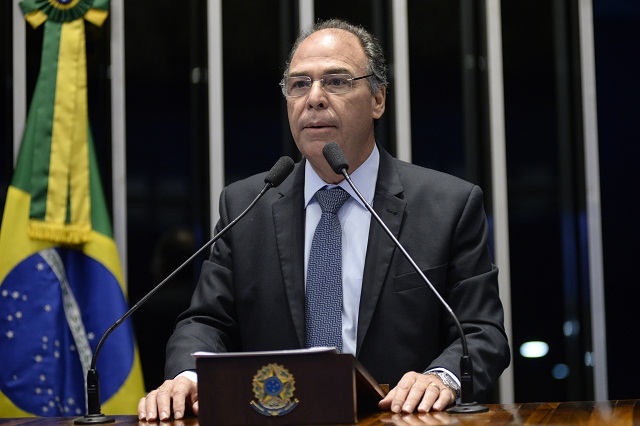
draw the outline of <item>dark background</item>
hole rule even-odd
[[[223,0],[224,123],[207,123],[207,85],[206,2],[191,0],[175,3],[140,0],[125,2],[128,271],[129,297],[134,303],[209,237],[208,126],[224,125],[226,184],[269,168],[282,155],[297,156],[287,125],[285,105],[278,87],[286,55],[297,29],[297,2],[290,0],[256,2]],[[577,15],[577,0],[502,0],[503,49],[512,298],[515,401],[593,399],[584,170]],[[639,160],[640,62],[640,2],[629,0],[594,0],[594,17],[600,160],[609,398],[638,398],[638,363],[625,361],[640,349],[632,329],[634,309],[640,297],[638,274],[640,237],[636,193],[640,183]],[[487,212],[492,221],[487,126],[482,1],[410,0],[408,4],[413,162],[479,183],[485,191]],[[147,388],[155,388],[162,380],[163,348],[176,314],[187,304],[200,267],[196,262],[133,316]],[[90,115],[107,198],[112,199],[109,52],[110,20],[101,29],[87,24]],[[390,67],[389,103],[376,131],[379,142],[394,153],[394,85],[390,1],[352,1],[316,0],[316,18],[341,17],[366,26],[379,37],[386,49]],[[13,126],[12,38],[12,2],[0,2],[0,71],[3,75],[0,99],[0,206],[2,210],[13,169]],[[30,100],[39,66],[42,32],[24,25],[27,39],[27,91]],[[520,344],[532,340],[544,340],[551,348],[546,357],[534,359],[519,356]]]

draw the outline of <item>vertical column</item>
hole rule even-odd
[[[394,0],[392,3],[393,31],[393,63],[395,111],[396,151],[396,156],[400,159],[408,162],[412,162],[411,135],[410,83],[409,67],[408,40],[408,27],[407,4],[406,0]]]
[[[225,184],[224,157],[224,126],[223,103],[223,65],[222,0],[208,0],[207,5],[208,66],[209,137],[210,207],[211,235],[213,235],[216,223],[219,218],[218,207],[218,199]]]
[[[26,68],[26,48],[25,21],[18,2],[13,2],[13,14],[12,18],[13,26],[13,121],[13,163],[16,163],[26,120]]]
[[[126,169],[126,119],[124,51],[124,0],[112,0],[110,10],[111,40],[110,49],[111,63],[110,67],[111,87],[111,119],[112,141],[112,186],[114,237],[120,258],[120,262],[124,278],[128,276],[127,253],[127,205],[126,196],[127,192]]]
[[[586,192],[586,203],[590,291],[591,301],[591,326],[594,366],[594,382],[595,400],[608,400],[607,361],[603,263],[602,250],[600,182],[599,167],[596,90],[593,24],[593,8],[591,0],[580,0],[578,4],[580,41],[582,108],[583,121]]]
[[[315,13],[314,12],[314,0],[299,0],[298,6],[299,12],[299,30],[305,30],[313,25]]]
[[[506,162],[503,78],[502,47],[501,13],[500,0],[486,0],[487,53],[490,139],[491,150],[492,194],[493,192],[492,207],[494,222],[495,262],[500,269],[499,280],[499,289],[505,315],[505,329],[510,342],[512,342],[511,297],[509,242],[508,200]],[[514,402],[513,362],[503,373],[499,381],[501,403],[510,403]]]

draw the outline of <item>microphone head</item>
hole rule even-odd
[[[323,150],[323,154],[325,158],[331,167],[333,171],[337,174],[342,175],[343,169],[346,171],[349,167],[347,160],[342,150],[338,144],[334,142],[329,142],[324,146]]]
[[[276,187],[280,185],[288,176],[292,172],[294,168],[294,162],[291,158],[287,156],[283,156],[278,160],[264,178],[264,182],[271,185],[271,187]]]

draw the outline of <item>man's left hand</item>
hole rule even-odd
[[[447,387],[437,376],[424,374],[416,372],[410,372],[405,374],[395,387],[378,404],[379,408],[383,410],[390,410],[395,413],[412,413],[416,408],[418,412],[425,413],[431,411],[443,411],[455,401],[455,396],[452,390]]]

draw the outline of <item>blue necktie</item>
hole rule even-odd
[[[316,192],[315,196],[321,206],[322,214],[313,237],[309,258],[306,285],[306,303],[305,308],[306,330],[306,347],[329,346],[335,346],[342,353],[342,322],[341,315],[343,298],[342,293],[342,236],[341,228],[337,213],[340,208],[349,197],[349,193],[338,187],[330,189],[322,189]]]

